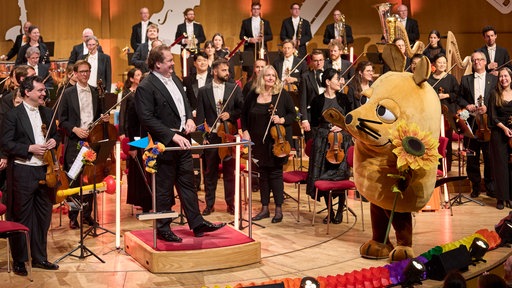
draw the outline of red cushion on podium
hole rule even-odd
[[[283,173],[283,181],[286,183],[293,183],[304,182],[306,181],[308,176],[308,172],[302,171],[289,171]]]
[[[353,181],[347,180],[334,181],[324,180],[317,180],[319,181],[315,181],[315,187],[319,190],[323,191],[336,190],[340,190],[355,189],[355,185]]]

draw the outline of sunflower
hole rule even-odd
[[[442,157],[438,152],[438,148],[439,142],[431,136],[430,132],[421,131],[416,123],[408,124],[403,120],[401,120],[395,129],[391,131],[391,138],[392,144],[396,147],[392,151],[397,157],[397,168],[401,171],[405,171],[409,169],[415,170],[420,168],[427,170],[434,168],[438,165],[438,159]]]

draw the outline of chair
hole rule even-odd
[[[293,171],[289,171],[283,172],[283,180],[285,183],[294,184],[297,186],[297,222],[300,222],[300,204],[301,184],[307,184],[308,173],[307,171],[297,170],[294,169]],[[313,140],[314,139],[310,139],[306,144],[305,152],[308,157],[310,156],[311,148]],[[309,211],[311,211],[310,203],[308,198]]]
[[[313,212],[312,226],[314,224],[316,212],[316,200],[318,197],[318,191],[329,191],[328,199],[328,203],[327,234],[329,234],[330,217],[332,208],[332,199],[333,191],[344,191],[345,195],[345,202],[347,217],[347,223],[348,221],[348,214],[349,210],[355,217],[357,217],[355,213],[348,207],[348,190],[356,189],[355,183],[353,181],[349,180],[332,181],[328,180],[319,180],[315,181],[316,191]],[[346,154],[347,162],[350,167],[353,167],[354,147],[350,146]],[[364,232],[364,220],[362,196],[360,202],[361,211],[362,227]]]
[[[32,262],[31,257],[30,242],[29,229],[25,226],[19,223],[5,220],[0,220],[0,238],[7,239],[7,250],[6,248],[7,254],[10,251],[9,240],[8,238],[12,235],[18,233],[22,233],[25,235],[27,251],[28,255],[28,279],[33,282],[32,275]],[[0,216],[4,216],[7,207],[4,204],[0,203]],[[11,270],[10,254],[7,255],[8,269],[9,274]],[[2,195],[0,191],[0,200]]]

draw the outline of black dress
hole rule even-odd
[[[441,53],[446,54],[446,53],[445,49],[439,46],[438,46],[434,48],[429,46],[423,51],[423,55],[427,56],[432,64],[435,56]]]
[[[494,177],[496,198],[499,200],[512,200],[512,187],[511,183],[512,175],[512,168],[509,160],[512,150],[508,145],[509,138],[507,137],[502,129],[496,125],[501,122],[507,127],[512,128],[512,125],[508,124],[509,119],[512,115],[512,102],[506,102],[500,107],[497,106],[494,99],[499,96],[495,93],[489,100],[489,121],[488,123],[491,129],[490,150],[490,155],[492,171]]]

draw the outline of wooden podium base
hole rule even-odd
[[[157,240],[157,250],[153,248],[152,240],[148,241],[148,237],[152,239],[152,230],[143,230],[128,232],[124,234],[124,239],[125,251],[140,264],[153,273],[167,273],[190,272],[230,268],[242,266],[257,263],[261,261],[261,243],[249,238],[244,234],[228,226],[227,226],[215,232],[208,233],[203,237],[198,238],[194,237],[191,231],[184,227],[173,228],[173,232],[183,239],[183,243],[171,243]],[[228,245],[228,239],[233,240],[233,234],[241,241],[230,241]]]

